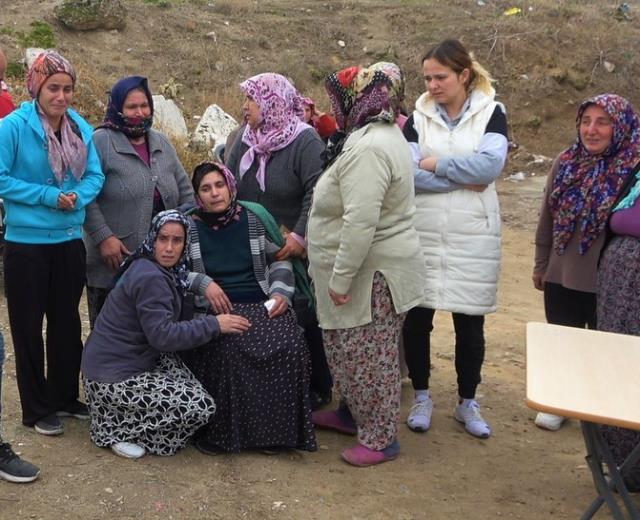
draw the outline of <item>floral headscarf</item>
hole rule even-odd
[[[580,223],[581,238],[578,252],[583,255],[604,229],[611,207],[624,183],[640,159],[640,120],[631,105],[626,99],[614,94],[603,94],[588,99],[580,105],[577,116],[578,137],[575,143],[561,154],[559,168],[553,183],[549,197],[549,203],[553,219],[553,245],[558,254],[563,254],[567,244],[575,231],[576,223]],[[598,105],[613,119],[613,133],[611,145],[601,154],[593,155],[588,152],[581,142],[579,131],[581,118],[584,112],[591,105]]]
[[[153,119],[153,98],[148,86],[148,82],[147,78],[139,76],[130,76],[119,80],[113,87],[110,92],[107,110],[103,123],[100,127],[109,128],[122,132],[128,137],[136,138],[145,135],[152,125]],[[133,90],[140,88],[145,92],[151,111],[149,117],[127,117],[122,113],[125,100],[128,94]]]
[[[192,184],[198,206],[198,208],[195,212],[195,216],[216,231],[232,222],[239,221],[242,208],[237,202],[237,186],[235,178],[231,172],[224,165],[214,162],[204,162],[195,167],[192,179]],[[214,213],[206,211],[198,196],[198,191],[204,177],[211,172],[217,172],[222,174],[229,189],[231,199],[228,207],[222,212],[218,213]]]
[[[61,139],[56,138],[56,133],[50,124],[48,119],[37,101],[42,86],[50,76],[60,73],[67,74],[71,79],[75,89],[76,73],[70,62],[54,50],[48,50],[41,53],[36,57],[27,74],[27,87],[30,94],[35,101],[37,110],[47,141],[47,149],[49,165],[59,186],[63,185],[65,173],[70,170],[75,179],[79,181],[82,177],[86,168],[87,158],[87,149],[76,123],[65,113],[62,117],[59,130]]]
[[[154,246],[160,230],[165,224],[174,222],[180,224],[184,227],[185,235],[185,240],[183,252],[177,263],[172,268],[166,268],[172,275],[175,286],[179,294],[185,295],[189,286],[187,281],[190,244],[190,225],[188,220],[183,214],[176,210],[166,210],[157,214],[152,221],[150,230],[140,246],[130,255],[124,260],[115,276],[113,284],[114,286],[136,259],[145,258],[156,262],[154,255]]]
[[[250,147],[240,160],[239,173],[241,179],[252,164],[257,155],[259,163],[256,178],[262,191],[265,191],[265,184],[266,166],[273,152],[285,148],[303,131],[311,127],[302,121],[304,113],[303,99],[296,89],[284,76],[273,73],[264,73],[252,77],[240,84],[240,88],[245,95],[250,97],[260,106],[262,121],[255,130],[246,124],[241,140]]]

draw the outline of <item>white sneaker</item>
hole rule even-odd
[[[426,432],[430,427],[433,408],[433,402],[430,396],[422,400],[415,400],[407,419],[407,424],[412,431],[419,432]]]
[[[465,430],[474,436],[485,439],[491,435],[491,428],[482,417],[480,413],[480,405],[473,399],[465,399],[463,402],[457,405],[454,411],[454,418],[465,425]]]
[[[564,417],[548,413],[539,412],[536,417],[534,422],[537,427],[551,431],[556,431],[560,429],[565,420]]]
[[[145,448],[137,444],[128,442],[118,442],[111,446],[112,451],[119,456],[130,459],[137,459],[143,457],[146,453]]]

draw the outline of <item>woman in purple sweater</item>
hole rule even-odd
[[[110,447],[116,454],[128,458],[138,458],[149,452],[158,455],[171,455],[183,447],[194,432],[207,423],[216,410],[213,399],[173,352],[190,349],[207,342],[221,333],[242,333],[248,329],[249,323],[245,318],[229,314],[209,315],[193,320],[181,320],[182,302],[187,289],[187,260],[189,241],[189,221],[176,210],[162,211],[153,219],[149,233],[140,247],[125,260],[116,276],[115,286],[109,295],[84,348],[82,362],[85,393],[91,417],[91,439],[99,447]]]

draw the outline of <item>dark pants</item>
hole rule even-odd
[[[84,286],[86,267],[84,245],[80,239],[56,244],[29,244],[6,242],[4,263],[6,294],[15,355],[17,380],[23,414],[22,423],[30,426],[40,419],[60,409],[78,398],[79,375],[82,350],[81,325],[78,307]],[[46,340],[46,376],[45,371],[45,347],[42,334],[43,319],[46,314],[47,319]]]
[[[103,307],[110,290],[106,288],[92,287],[87,285],[86,290],[88,311],[91,331],[93,330],[98,315]]]
[[[546,282],[544,285],[544,301],[546,318],[548,323],[573,327],[582,328],[596,329],[597,321],[597,315],[596,294],[566,288],[559,284]]]
[[[314,323],[307,325],[304,329],[305,338],[309,347],[311,363],[311,369],[310,390],[323,396],[329,395],[332,389],[332,380],[330,370],[326,358],[321,330],[318,325],[317,321]]]
[[[458,392],[461,398],[470,399],[474,398],[477,387],[481,381],[481,368],[484,360],[485,344],[483,329],[484,323],[484,316],[474,316],[457,313],[452,313],[456,339],[455,348],[455,365],[457,374]],[[416,307],[410,310],[406,317],[403,328],[403,337],[406,361],[414,390],[425,390],[429,388],[430,365],[430,334],[433,328],[434,309]]]

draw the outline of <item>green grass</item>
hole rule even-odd
[[[55,37],[51,26],[45,22],[35,21],[30,24],[32,30],[28,33],[18,33],[18,40],[23,47],[32,47],[51,48],[55,47]]]

